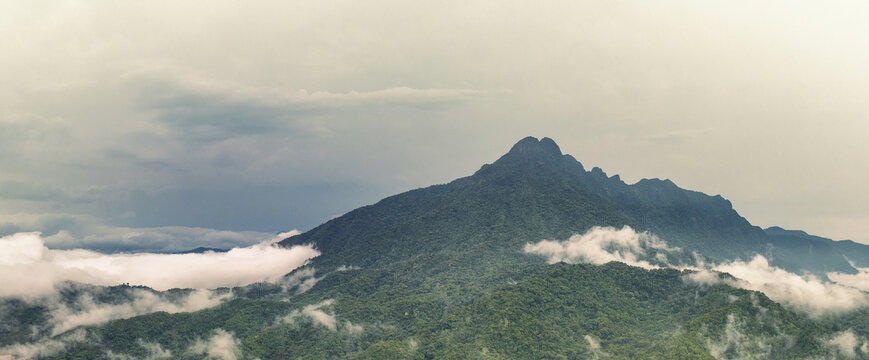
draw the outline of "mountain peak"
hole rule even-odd
[[[512,147],[508,154],[521,154],[527,156],[538,156],[542,155],[547,156],[554,156],[561,157],[562,153],[559,147],[551,138],[545,137],[539,140],[531,135],[522,139]]]

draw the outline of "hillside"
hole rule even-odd
[[[205,310],[171,313],[161,311],[53,334],[41,308],[10,300],[0,303],[11,314],[3,322],[17,325],[0,333],[10,335],[0,346],[27,341],[53,342],[59,350],[40,358],[131,358],[356,359],[618,359],[869,358],[869,321],[864,307],[848,312],[814,313],[771,300],[765,293],[743,289],[747,285],[729,274],[668,268],[655,265],[691,263],[698,252],[706,261],[750,260],[755,254],[768,254],[774,264],[795,271],[855,271],[844,256],[847,243],[752,226],[722,197],[681,189],[669,180],[644,180],[629,185],[597,168],[588,171],[571,156],[563,154],[553,140],[529,138],[520,140],[508,153],[465,178],[392,196],[333,219],[307,232],[281,241],[282,247],[313,243],[323,254],[278,281],[217,290],[227,300]],[[643,268],[616,262],[551,262],[542,254],[528,252],[525,246],[545,240],[564,241],[594,229],[618,229],[625,225],[669,244],[665,252],[637,251],[640,260],[653,262]],[[70,305],[82,305],[82,296],[109,308],[131,300],[136,289],[125,286],[93,289],[71,286]],[[175,290],[151,295],[175,299],[190,293]],[[38,337],[22,328],[30,321],[37,323]],[[220,345],[230,349],[218,356],[207,349]],[[612,252],[624,250],[610,243],[599,250]],[[798,261],[805,256],[816,256],[813,261]]]

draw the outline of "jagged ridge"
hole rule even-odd
[[[589,171],[572,156],[563,154],[553,139],[526,137],[518,142],[504,155],[491,164],[484,165],[473,175],[448,183],[410,191],[386,198],[375,204],[357,209],[302,234],[282,241],[285,246],[313,243],[324,253],[316,262],[323,265],[353,264],[363,266],[400,259],[449,248],[464,251],[486,249],[473,254],[485,257],[519,252],[524,243],[550,239],[565,239],[573,234],[584,232],[593,226],[630,226],[641,231],[650,231],[671,244],[690,252],[695,251],[713,260],[748,259],[755,253],[770,256],[773,263],[791,270],[828,271],[854,271],[845,261],[833,261],[823,265],[793,261],[793,257],[803,255],[802,249],[779,250],[786,244],[770,236],[738,214],[727,199],[681,188],[670,180],[644,179],[634,184],[628,184],[596,167]]]

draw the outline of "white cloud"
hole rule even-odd
[[[550,264],[562,261],[569,262],[586,262],[596,264],[602,264],[613,261],[618,261],[631,265],[649,269],[661,267],[643,259],[650,249],[669,252],[680,250],[676,248],[669,248],[665,242],[646,232],[638,233],[630,227],[626,226],[619,230],[609,227],[594,227],[584,234],[573,235],[567,241],[542,241],[535,244],[525,244],[524,252],[548,256]],[[661,257],[655,256],[659,261]]]
[[[209,359],[230,360],[237,360],[242,354],[239,347],[240,341],[235,338],[233,334],[219,328],[214,331],[214,335],[206,341],[199,339],[188,349],[195,354],[205,354]]]
[[[710,285],[722,282],[730,286],[762,292],[771,299],[812,316],[821,316],[832,313],[842,313],[869,305],[869,296],[862,291],[846,284],[824,281],[812,275],[798,275],[770,265],[767,259],[761,255],[756,255],[751,261],[735,261],[719,264],[707,264],[705,268],[697,267],[685,267],[681,269],[693,271],[683,276],[685,280],[704,285]],[[722,277],[720,273],[727,273],[737,278]]]
[[[766,258],[757,254],[750,262],[737,261],[713,266],[713,270],[728,273],[740,279],[737,284],[743,288],[762,292],[773,300],[787,305],[812,315],[819,315],[830,312],[837,313],[849,311],[869,304],[869,297],[863,292],[852,287],[834,283],[825,282],[812,275],[805,275],[801,276],[770,265]]]
[[[291,248],[280,248],[269,241],[243,248],[236,248],[224,253],[182,254],[153,254],[149,253],[108,255],[85,250],[48,250],[37,233],[21,233],[0,238],[0,248],[3,252],[0,258],[0,280],[4,285],[0,290],[0,296],[38,296],[53,293],[55,284],[65,281],[73,281],[99,285],[114,285],[122,283],[147,286],[159,290],[174,288],[214,288],[224,286],[239,286],[261,281],[273,281],[305,263],[309,259],[320,254],[310,246],[299,246]]]
[[[826,282],[812,275],[798,275],[770,265],[765,256],[757,255],[749,262],[739,260],[718,264],[707,263],[695,255],[695,265],[674,268],[693,271],[684,277],[686,281],[707,285],[724,281],[731,286],[763,292],[771,299],[813,316],[819,316],[830,313],[841,313],[869,305],[869,296],[857,287],[866,285],[865,281],[869,276],[862,272],[856,275],[834,274],[830,278],[835,281],[843,280],[839,283]],[[668,246],[666,242],[649,233],[638,233],[629,227],[619,229],[604,227],[595,227],[584,234],[573,235],[567,241],[543,241],[525,246],[524,252],[546,256],[551,263],[562,261],[602,264],[612,261],[618,261],[634,266],[650,269],[673,266],[666,262],[666,254],[680,250]],[[718,273],[728,273],[738,280],[722,278]],[[652,260],[659,260],[657,264],[651,263]]]

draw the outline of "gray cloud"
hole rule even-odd
[[[333,110],[369,111],[384,106],[407,106],[418,108],[446,105],[493,93],[489,91],[462,89],[416,89],[408,87],[393,87],[369,91],[356,91],[336,92],[278,88],[254,87],[212,79],[190,79],[178,74],[152,73],[128,77],[124,82],[137,91],[137,101],[144,110],[158,112],[157,120],[178,131],[186,140],[199,141],[216,141],[267,133],[282,133],[291,138],[322,129],[306,120]]]
[[[34,191],[17,190],[8,197],[47,198],[51,201],[0,198],[0,220],[17,212],[89,214],[111,225],[139,227],[175,225],[278,232],[287,222],[306,230],[322,220],[393,193],[466,175],[506,151],[513,142],[527,135],[555,137],[564,151],[632,182],[644,177],[672,178],[686,187],[729,197],[740,212],[758,225],[779,225],[837,238],[854,238],[869,232],[867,171],[853,164],[869,163],[869,146],[864,138],[869,90],[864,81],[869,50],[863,39],[869,7],[857,3],[837,8],[802,0],[784,11],[778,3],[684,2],[637,3],[450,1],[434,3],[355,2],[349,1],[261,3],[251,6],[225,1],[137,5],[51,1],[2,4],[0,30],[19,35],[0,44],[0,183],[33,184]],[[231,219],[253,212],[255,206],[231,206],[239,199],[286,198],[262,206],[287,217],[273,216],[248,227],[243,221],[222,227],[204,224],[211,218]],[[198,205],[199,210],[163,217],[155,215],[185,204],[192,209],[207,191],[231,198]],[[307,189],[323,182],[345,189],[341,195]],[[135,225],[113,217],[130,211],[143,215]],[[93,201],[83,205],[71,199],[82,195]],[[147,201],[180,196],[184,201]],[[138,191],[149,196],[130,199]]]

